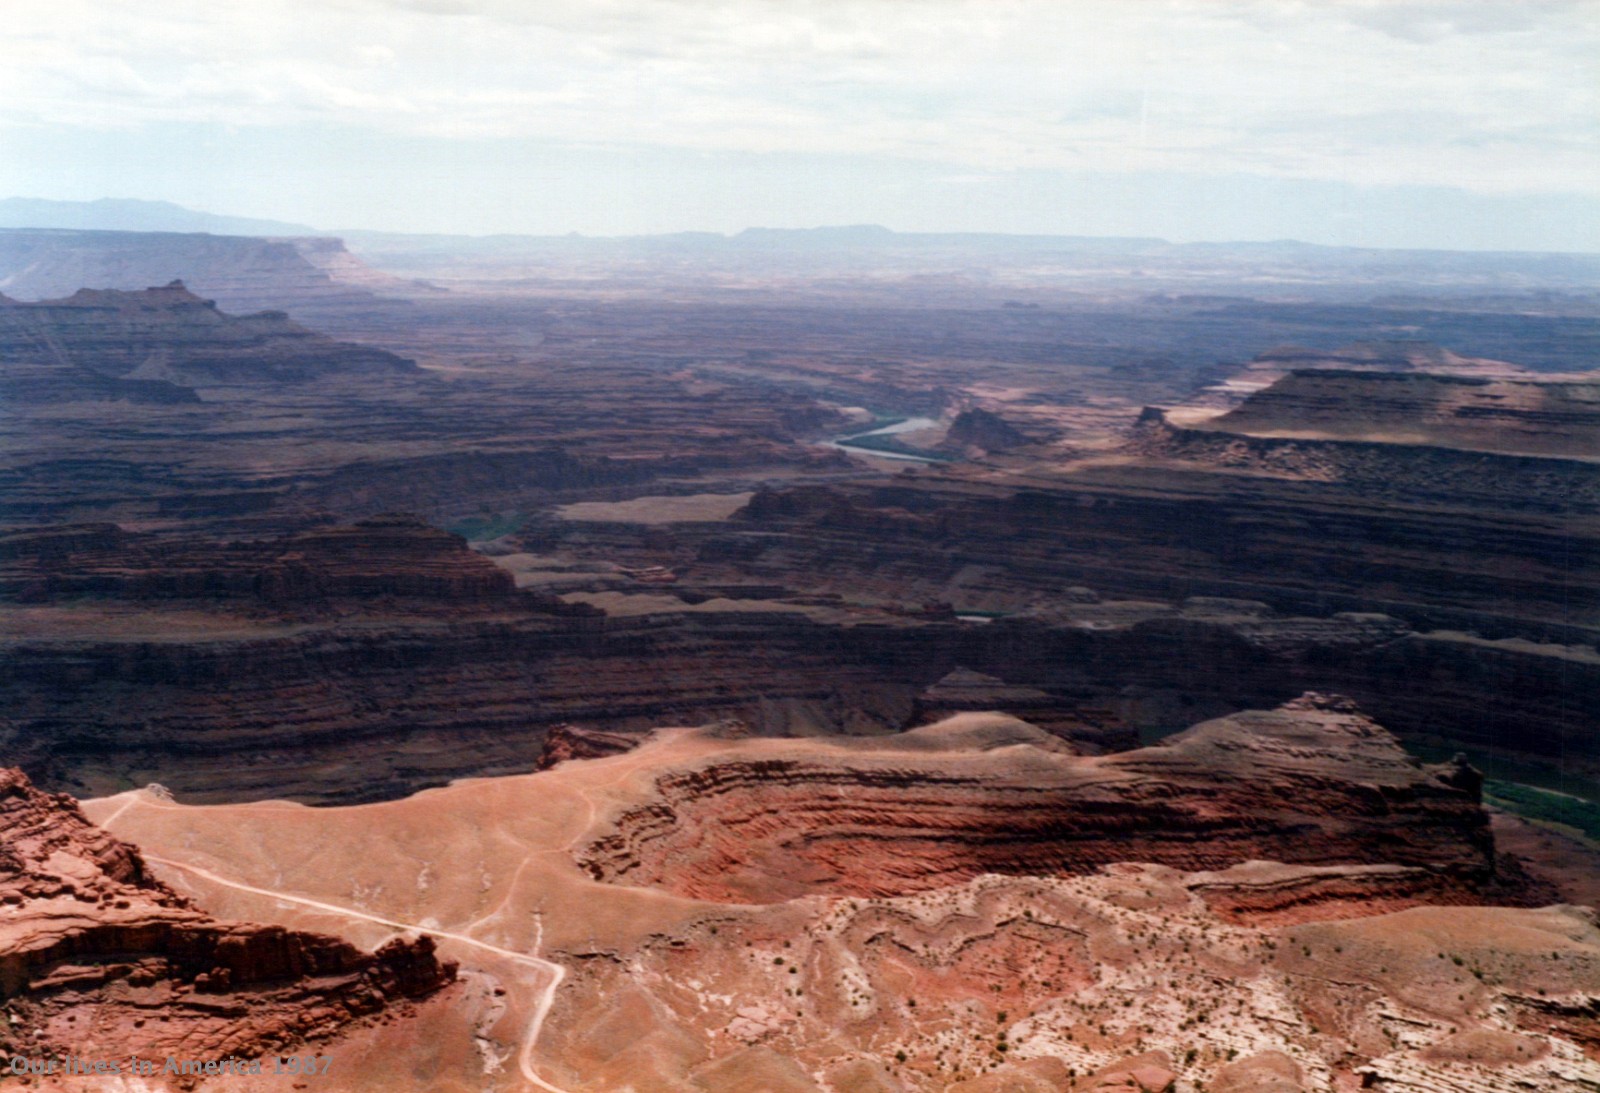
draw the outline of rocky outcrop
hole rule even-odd
[[[1566,512],[1593,512],[1600,503],[1600,382],[1590,374],[1562,377],[1442,374],[1434,372],[1318,368],[1292,370],[1227,413],[1198,420],[1185,413],[1182,423],[1157,408],[1144,411],[1128,448],[1147,457],[1264,476],[1303,480],[1370,499]]]
[[[276,602],[349,596],[366,597],[384,595],[427,597],[457,602],[512,597],[515,586],[510,574],[468,549],[463,538],[434,528],[419,519],[407,515],[371,518],[349,527],[306,533],[290,539],[279,554],[252,578],[253,590],[263,599]]]
[[[1219,1071],[1213,1089],[1217,1093],[1306,1093],[1302,1069],[1291,1057],[1280,1051],[1269,1051],[1243,1058],[1227,1065]]]
[[[959,455],[974,453],[1003,453],[1030,443],[1029,438],[999,415],[981,408],[971,408],[958,413],[937,449]]]
[[[613,830],[582,850],[579,861],[597,878],[621,883],[658,885],[688,897],[743,902],[822,892],[885,896],[938,888],[984,873],[1051,875],[1084,873],[1117,861],[1151,862],[1185,870],[1224,869],[1254,859],[1307,864],[1389,864],[1431,870],[1449,886],[1486,886],[1496,876],[1492,841],[1475,771],[1452,763],[1429,768],[1406,754],[1386,731],[1341,699],[1309,694],[1274,711],[1248,712],[1204,723],[1158,746],[1105,757],[1076,757],[1030,747],[926,754],[884,740],[828,754],[730,751],[657,776],[655,799],[617,815]]]
[[[171,1048],[215,1058],[255,1055],[270,1049],[337,1035],[354,1022],[431,993],[455,979],[455,966],[436,959],[432,938],[394,939],[370,954],[334,937],[256,924],[215,920],[154,877],[138,851],[91,824],[69,796],[39,792],[19,770],[0,770],[0,994],[11,1017],[0,1029],[0,1054],[123,1057],[133,1053],[159,1056]]]
[[[1255,436],[1337,438],[1397,444],[1423,443],[1441,447],[1512,454],[1592,457],[1600,452],[1600,379],[1502,379],[1442,374],[1320,369],[1297,370],[1249,397],[1243,405],[1203,424],[1204,429]]]
[[[1431,443],[1397,445],[1381,441],[1291,435],[1280,437],[1228,432],[1220,428],[1177,428],[1158,410],[1144,418],[1131,447],[1145,456],[1241,473],[1303,481],[1370,498],[1409,504],[1472,506],[1538,513],[1593,513],[1600,510],[1600,471],[1590,459],[1469,451]]]
[[[1546,901],[1555,893],[1523,876],[1517,864],[1501,856],[1494,884],[1464,883],[1462,878],[1424,867],[1391,865],[1286,865],[1256,860],[1222,870],[1187,874],[1182,882],[1222,921],[1264,927],[1363,917],[1402,910],[1419,905],[1471,905],[1502,899],[1527,906]]]
[[[1177,1077],[1171,1068],[1173,1062],[1164,1053],[1151,1054],[1124,1059],[1096,1072],[1074,1087],[1088,1093],[1173,1093]]]
[[[551,726],[546,734],[535,769],[547,770],[569,760],[593,759],[622,753],[637,747],[643,738],[639,735],[584,729],[562,723]]]

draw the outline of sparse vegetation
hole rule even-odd
[[[1600,841],[1600,804],[1574,796],[1545,790],[1519,783],[1494,780],[1485,782],[1484,795],[1489,803],[1529,819],[1555,824],[1578,831],[1589,839]]]

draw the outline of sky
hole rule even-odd
[[[322,228],[464,233],[613,234],[874,223],[900,230],[1156,236],[1177,240],[1282,239],[1377,246],[1600,251],[1600,0],[291,0],[0,0],[0,195],[79,200],[114,197],[166,200],[210,212],[281,219]]]

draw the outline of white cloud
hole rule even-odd
[[[709,150],[878,156],[945,163],[960,170],[1168,171],[1332,179],[1367,184],[1445,184],[1496,192],[1600,192],[1600,5],[1590,0],[582,0],[259,0],[246,6],[195,0],[8,0],[0,57],[0,125],[96,128],[183,122],[232,126],[279,126],[321,122],[430,138],[511,138]]]

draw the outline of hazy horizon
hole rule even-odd
[[[585,240],[599,242],[698,236],[731,242],[752,234],[884,233],[911,238],[936,236],[1030,240],[1044,239],[1142,242],[1178,246],[1295,246],[1472,254],[1516,253],[1600,257],[1600,249],[1535,250],[1512,248],[1387,247],[1358,244],[1327,244],[1289,237],[1270,239],[1172,239],[1158,236],[1096,235],[1049,232],[1010,232],[947,230],[903,231],[872,223],[818,224],[794,227],[753,224],[734,230],[687,229],[621,234],[577,232],[415,232],[404,230],[332,227],[273,220],[244,214],[192,208],[157,199],[104,198],[78,202],[24,195],[0,195],[0,230],[66,230],[254,236],[282,236],[301,234],[333,238],[363,235],[415,235],[420,238]],[[9,202],[49,205],[90,213],[97,209],[124,209],[135,206],[206,220],[240,222],[238,226],[183,225],[167,226],[131,226],[113,214],[103,221],[77,222],[72,217],[44,218],[11,224],[5,214]]]
[[[98,0],[19,0],[0,44],[0,193],[71,201],[124,197],[339,231],[616,236],[877,223],[897,231],[1099,236],[1461,250],[1600,251],[1600,9],[1596,0],[1323,0],[976,2],[969,0],[696,3],[642,0],[532,6],[507,0],[280,0],[240,9],[179,0],[152,9]]]

